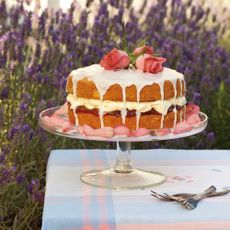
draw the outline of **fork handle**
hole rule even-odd
[[[216,187],[212,185],[213,186],[211,186],[203,192],[201,193],[199,193],[193,197],[193,199],[198,200],[200,200],[212,193],[216,191]]]

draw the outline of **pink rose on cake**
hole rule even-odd
[[[145,55],[140,55],[136,60],[135,64],[136,68],[142,70],[144,72],[153,73],[157,73],[162,71],[163,70],[163,66],[162,65],[166,60],[166,59],[161,57],[157,57],[147,54],[143,54]]]
[[[154,52],[153,48],[149,46],[141,46],[143,47],[138,47],[134,49],[133,54],[133,55],[138,56],[142,54],[147,54],[152,55]]]
[[[152,47],[144,45],[144,46],[139,47],[135,48],[133,52],[132,53],[128,52],[128,53],[124,51],[114,48],[101,59],[100,64],[104,69],[109,70],[116,70],[125,69],[129,67],[132,69],[136,68],[148,73],[157,73],[163,71],[163,67],[162,65],[166,60],[165,58],[159,57],[155,57],[154,55],[154,51]]]
[[[130,63],[130,60],[128,55],[126,52],[119,50],[115,48],[108,53],[109,54],[104,55],[99,64],[107,70],[116,70],[123,69],[128,67]]]

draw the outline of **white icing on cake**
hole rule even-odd
[[[118,71],[114,71],[106,70],[98,64],[94,64],[89,66],[80,68],[76,70],[73,70],[70,74],[72,77],[73,84],[73,88],[76,89],[77,81],[86,78],[93,81],[96,85],[101,97],[104,95],[109,87],[114,84],[120,84],[125,95],[125,88],[134,84],[137,89],[137,100],[139,97],[139,95],[142,88],[147,85],[151,85],[155,83],[159,84],[160,88],[163,88],[164,81],[168,80],[175,83],[177,79],[183,80],[184,78],[183,74],[171,69],[167,68],[163,68],[163,71],[155,74],[149,73],[145,73],[140,70],[129,70],[123,69]],[[77,92],[74,90],[74,94]],[[123,99],[124,101],[124,96]]]
[[[177,92],[176,87],[176,82],[179,78],[180,86],[182,86],[181,82],[184,78],[183,74],[171,69],[167,68],[163,68],[163,71],[155,74],[149,73],[145,73],[140,70],[131,70],[124,69],[117,71],[106,70],[98,64],[95,64],[88,66],[74,70],[69,74],[72,78],[73,86],[73,93],[76,98],[77,82],[80,80],[86,78],[93,81],[97,88],[100,95],[100,100],[86,99],[87,101],[81,98],[75,99],[78,100],[77,104],[86,106],[89,109],[95,106],[94,108],[98,108],[101,125],[103,128],[103,116],[104,112],[109,111],[113,108],[120,108],[116,110],[121,110],[122,123],[125,123],[125,119],[127,114],[127,109],[131,110],[134,109],[136,110],[136,127],[139,128],[139,121],[141,112],[145,112],[150,110],[153,108],[157,111],[162,114],[161,123],[161,127],[163,127],[164,117],[168,110],[171,105],[178,105],[182,106],[186,104],[186,99],[180,95],[178,101],[176,97]],[[143,87],[147,85],[151,85],[154,83],[158,84],[160,88],[161,100],[147,103],[140,102],[140,93]],[[122,88],[123,101],[119,102],[103,101],[103,97],[106,92],[110,86],[115,84],[119,84]],[[174,87],[174,93],[175,97],[171,100],[164,100],[164,83],[166,80],[171,81]],[[126,96],[125,91],[127,86],[128,87],[135,84],[137,91],[137,102],[126,102]],[[176,122],[176,109],[174,109],[175,116],[174,125]],[[76,103],[71,106],[75,107]],[[73,101],[71,98],[71,105]],[[70,96],[68,96],[68,97],[70,101]],[[75,119],[77,124],[77,119]],[[109,104],[109,106],[105,104]]]
[[[71,103],[71,109],[75,109],[79,106],[83,106],[87,108],[88,109],[95,109],[93,108],[100,109],[100,108],[105,112],[109,112],[119,110],[122,112],[124,110],[136,110],[141,113],[147,112],[151,110],[151,109],[155,109],[158,112],[163,115],[166,115],[168,110],[170,106],[175,105],[177,105],[182,106],[186,104],[186,99],[183,95],[183,97],[179,97],[175,99],[174,98],[169,100],[158,100],[151,102],[126,102],[112,101],[106,100],[102,101],[94,99],[90,99],[77,97],[71,94],[70,93],[67,97],[67,101]]]

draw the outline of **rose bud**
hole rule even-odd
[[[146,54],[145,54],[138,57],[135,64],[137,69],[143,70],[143,72],[153,73],[157,73],[162,71],[163,70],[163,66],[161,65],[167,60],[164,58],[160,57],[156,57]]]
[[[127,68],[130,63],[130,60],[128,54],[126,52],[119,50],[115,48],[108,53],[109,54],[104,55],[99,64],[107,70],[115,70]]]

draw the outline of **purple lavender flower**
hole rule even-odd
[[[0,184],[1,186],[9,182],[11,178],[10,179],[10,174],[9,170],[5,167],[0,167]]]
[[[0,4],[0,9],[1,15],[0,13],[2,19],[3,17],[5,19],[7,16],[6,6],[6,2],[5,1],[1,1]]]
[[[6,55],[0,55],[0,68],[1,68],[6,65],[7,60]]]
[[[10,89],[9,86],[7,86],[3,88],[0,93],[0,99],[3,100],[8,98],[9,97],[9,93]]]
[[[27,188],[28,192],[32,194],[34,190],[35,191],[38,190],[40,186],[40,183],[38,179],[32,179]]]
[[[1,186],[5,184],[9,183],[13,180],[15,172],[16,172],[16,168],[15,166],[11,167],[9,167],[2,165],[4,166],[0,167],[0,184]]]
[[[18,125],[16,125],[12,127],[8,132],[8,138],[9,140],[13,140],[19,133],[20,129],[20,126]]]
[[[207,137],[207,143],[209,143],[209,144],[214,142],[215,140],[215,136],[214,132],[208,132]]]
[[[4,165],[6,161],[6,156],[2,153],[0,151],[0,165]]]
[[[21,112],[25,112],[27,110],[28,106],[27,104],[23,103],[21,103],[19,107]]]
[[[21,130],[22,134],[23,134],[25,139],[30,140],[31,140],[34,134],[34,132],[30,125],[25,123],[25,124],[22,125]]]
[[[0,129],[3,127],[4,123],[4,108],[1,104],[0,106]]]
[[[3,52],[4,47],[5,43],[7,40],[9,36],[9,32],[7,32],[1,36],[0,37],[0,52]]]
[[[16,177],[16,181],[18,184],[22,184],[25,180],[26,177],[24,172],[19,172],[21,173],[18,173]]]
[[[45,34],[45,31],[46,21],[48,17],[48,13],[46,9],[45,12],[44,10],[39,18],[39,27],[38,32],[39,30],[39,35],[43,38]]]
[[[39,180],[35,179],[33,179],[30,184],[29,183],[27,190],[28,188],[28,191],[30,194],[33,201],[34,202],[38,202],[42,203],[44,199],[44,191],[40,190],[40,184]]]
[[[23,132],[27,132],[31,130],[31,127],[27,124],[23,124],[22,128],[21,126],[21,131]]]
[[[42,203],[44,200],[44,192],[42,191],[34,191],[32,195],[32,198],[33,202],[37,203],[36,202]]]
[[[10,153],[10,149],[9,145],[3,144],[1,147],[1,153],[5,155],[9,154]]]
[[[32,30],[32,24],[31,20],[32,16],[32,12],[30,12],[26,13],[26,14],[22,24],[21,31],[22,37],[29,36],[31,34]]]

